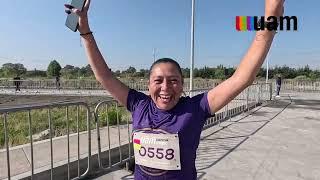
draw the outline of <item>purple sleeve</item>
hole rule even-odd
[[[127,101],[127,110],[130,110],[128,111],[133,112],[138,105],[143,101],[147,100],[149,97],[145,94],[141,92],[139,92],[133,89],[130,89],[128,94]]]
[[[211,114],[211,110],[209,105],[208,98],[207,99],[208,92],[204,92],[206,93],[202,93],[193,97],[192,96],[193,102],[194,103],[195,103],[197,107],[195,108],[199,110],[199,113],[203,115],[205,119],[211,117],[215,115],[213,114]]]

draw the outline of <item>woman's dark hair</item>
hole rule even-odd
[[[162,58],[160,59],[159,59],[154,62],[153,63],[150,68],[149,71],[148,78],[150,78],[151,73],[154,66],[161,63],[170,63],[176,66],[177,69],[181,76],[182,80],[183,83],[183,76],[181,68],[179,64],[174,60],[170,58]]]

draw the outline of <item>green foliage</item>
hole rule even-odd
[[[115,70],[117,71],[113,72],[113,75],[117,76],[115,77],[120,77],[121,73],[120,70]]]
[[[19,112],[13,113],[8,114],[7,119],[8,130],[9,138],[9,145],[12,146],[28,143],[30,141],[29,134],[29,127],[28,112],[27,111],[23,112]],[[52,108],[51,111],[51,119],[53,132],[52,133],[54,138],[59,136],[66,135],[67,129],[66,108]],[[30,114],[31,114],[31,118],[33,138],[35,138],[35,135],[39,133],[49,129],[48,109],[39,109],[37,110],[32,110]],[[70,133],[74,133],[77,132],[77,108],[74,106],[68,108],[68,115],[69,121]],[[79,131],[83,131],[87,130],[86,113],[86,109],[79,107]],[[4,145],[5,140],[4,138],[3,117],[1,114],[0,123],[0,150]],[[36,140],[42,140],[48,138],[48,136],[45,136]],[[94,127],[94,124],[92,120],[91,127]]]
[[[319,70],[315,70],[317,71],[314,71],[310,73],[309,74],[311,80],[313,80],[320,79],[320,71]]]
[[[35,70],[27,71],[26,73],[26,77],[47,77],[46,71],[45,71],[34,69]]]
[[[294,69],[296,68],[291,68],[285,65],[281,67],[280,66],[276,66],[272,68],[269,69],[269,78],[274,78],[278,75],[282,75],[280,76],[284,79],[294,79],[313,80],[320,79],[320,75],[319,70],[314,70],[310,69],[308,65],[302,68]],[[260,77],[266,77],[266,70],[265,68],[261,68],[257,76]]]
[[[235,72],[235,68],[230,67],[225,69],[225,74],[227,78],[231,77],[234,73]]]
[[[26,69],[23,64],[17,63],[16,64],[10,63],[5,63],[4,65],[3,63],[1,70],[1,74],[3,74],[3,77],[11,77],[20,76],[26,73],[27,70]]]
[[[125,123],[125,122],[123,118],[124,117],[126,112],[122,109],[114,107],[109,107],[107,111],[104,111],[99,114],[100,125],[103,126],[107,126],[108,121],[109,122],[109,126],[116,125],[117,125],[117,116],[119,120],[119,124],[121,124]]]
[[[19,112],[14,112],[7,115],[7,123],[9,138],[9,145],[14,146],[28,143],[30,142],[29,133],[29,126],[28,111],[23,111]],[[38,141],[49,138],[49,135],[44,136],[36,140],[36,135],[49,129],[49,116],[48,109],[38,109],[30,111],[33,137],[34,141]],[[107,112],[104,111],[99,113],[100,127],[107,125],[107,115],[108,115],[110,126],[117,125],[117,113],[119,118],[119,124],[125,124],[131,119],[131,115],[124,107],[120,107],[110,106]],[[57,137],[62,136],[67,134],[67,126],[66,107],[59,108],[53,108],[50,110],[50,114],[52,126],[52,130],[53,137]],[[77,133],[77,106],[72,106],[68,108],[68,114],[70,133]],[[87,113],[86,108],[79,107],[79,131],[87,131]],[[4,133],[4,124],[3,113],[0,116],[0,149],[4,147],[5,142]],[[94,121],[91,119],[91,128],[95,127]]]
[[[125,73],[132,74],[136,73],[136,69],[134,67],[130,66],[125,72]]]
[[[47,69],[47,75],[50,77],[60,76],[60,72],[61,68],[60,64],[55,60],[51,61]]]
[[[0,77],[5,77],[4,73],[1,67],[0,69]]]
[[[123,108],[117,108],[113,106],[108,108],[108,111],[104,111],[99,114],[99,119],[101,127],[102,126],[107,126],[108,123],[106,122],[109,122],[109,126],[117,125],[118,124],[117,119],[118,116],[119,120],[119,124],[125,124],[127,122],[127,118],[131,119],[130,118],[130,113],[129,113]]]
[[[79,69],[79,73],[81,77],[90,77],[94,75],[90,65],[88,65]]]
[[[139,72],[137,72],[134,74],[138,77],[144,78],[148,77],[148,72],[149,74],[148,70],[142,69],[140,69]]]
[[[278,67],[280,66],[275,66],[274,68],[270,68],[269,73],[269,78],[274,78],[278,75],[280,75],[284,78],[287,79],[291,79],[297,76],[297,73],[295,69],[293,68],[291,68],[287,66]]]
[[[190,69],[188,68],[182,68],[182,74],[184,78],[189,78],[190,76]]]
[[[70,65],[66,65],[65,67],[61,69],[61,74],[64,79],[81,79],[87,77],[91,78],[95,76],[94,75],[90,65],[89,65],[82,67],[81,68]]]
[[[219,65],[214,71],[214,78],[217,79],[226,79],[226,75],[225,72],[226,74],[226,69],[223,65]]]
[[[298,76],[293,79],[300,80],[307,80],[308,79],[306,75],[300,75]]]
[[[71,65],[67,65],[61,70],[61,74],[63,78],[68,79],[75,79],[79,77],[79,72],[80,68],[79,67],[75,67]]]
[[[89,64],[83,67],[76,67],[71,65],[67,65],[62,69],[60,65],[56,60],[52,60],[47,69],[47,76],[51,78],[61,74],[64,79],[80,79],[89,78],[94,79],[94,74]],[[285,79],[293,79],[298,76],[305,76],[306,79],[313,80],[320,79],[320,75],[319,70],[313,70],[307,65],[298,69],[289,67],[285,65],[283,66],[277,66],[269,68],[269,78],[272,79],[277,75],[281,75]],[[201,68],[195,68],[193,72],[194,77],[204,78],[209,79],[221,79],[223,80],[231,77],[236,70],[236,67],[226,67],[222,65],[218,65],[217,67],[211,67],[205,66]],[[0,69],[0,77],[11,77],[19,75],[24,75],[27,77],[45,77],[45,71],[33,70],[27,72],[22,64],[18,64],[6,63]],[[140,69],[138,72],[135,67],[129,66],[127,69],[121,72],[120,70],[114,70],[113,74],[117,77],[126,78],[126,79],[130,78],[131,82],[132,80],[138,77],[143,79],[148,77],[149,69]],[[266,78],[266,69],[261,67],[257,75],[258,78]],[[190,68],[182,68],[182,73],[184,78],[189,78],[190,74]]]

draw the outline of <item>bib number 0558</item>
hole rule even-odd
[[[139,151],[140,156],[145,157],[143,156],[148,156],[150,158],[155,158],[162,159],[164,158],[168,160],[172,160],[174,157],[174,150],[170,148],[171,149],[158,148],[148,147],[146,148],[142,146]]]

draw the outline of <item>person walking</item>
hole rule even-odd
[[[280,97],[280,92],[281,88],[282,80],[280,75],[278,75],[276,79],[276,97]]]
[[[58,74],[55,78],[56,89],[60,90],[60,77]]]
[[[21,78],[18,76],[14,77],[13,81],[14,79],[15,91],[21,91],[20,87],[21,83]]]

